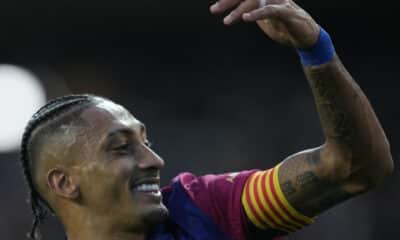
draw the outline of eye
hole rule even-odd
[[[119,146],[112,149],[112,151],[118,154],[123,155],[133,153],[133,148],[132,144],[128,143],[126,144],[124,144]]]

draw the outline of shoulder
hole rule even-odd
[[[181,173],[174,178],[171,182],[179,182],[193,200],[201,196],[198,195],[209,195],[205,193],[213,194],[217,192],[222,194],[225,190],[229,191],[233,189],[242,189],[248,177],[257,170],[245,170],[247,171],[234,172],[218,174],[210,174],[199,176],[194,175],[194,174],[189,172],[185,172]]]
[[[178,188],[183,190],[188,199],[215,223],[222,231],[233,239],[244,239],[245,234],[243,228],[246,224],[242,209],[241,198],[246,181],[252,174],[259,170],[248,170],[244,171],[218,174],[210,174],[199,176],[189,172],[182,172],[173,179],[169,188],[171,193],[177,188],[177,183],[179,186]]]

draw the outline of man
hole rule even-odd
[[[159,180],[164,161],[150,148],[144,125],[123,107],[103,98],[90,95],[70,95],[51,101],[33,116],[27,127],[22,141],[21,160],[30,192],[32,209],[35,216],[32,238],[37,237],[35,233],[47,207],[61,220],[69,240],[201,239],[271,239],[288,234],[312,223],[314,217],[329,208],[371,189],[394,170],[388,141],[366,97],[336,56],[329,35],[302,9],[290,0],[271,0],[258,2],[254,0],[221,0],[211,7],[211,12],[220,13],[237,6],[223,21],[228,25],[241,19],[248,22],[256,21],[262,30],[275,41],[297,49],[315,100],[326,141],[319,147],[303,151],[290,156],[275,167],[265,170],[253,170],[217,175],[195,176],[189,173],[182,173],[173,180],[171,184],[160,191]]]

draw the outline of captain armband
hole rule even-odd
[[[243,191],[241,200],[246,214],[250,221],[257,227],[261,229],[273,228],[274,229],[286,232],[293,232],[313,223],[313,219],[303,215],[294,209],[287,200],[282,191],[280,186],[278,177],[280,165],[275,166],[277,167],[264,171],[259,171],[254,173],[248,178]]]

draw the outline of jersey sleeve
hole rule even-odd
[[[257,170],[251,170],[234,173],[216,174],[218,175],[211,174],[198,177],[190,173],[183,173],[177,176],[177,177],[193,202],[219,226],[224,233],[232,239],[238,240],[249,239],[254,239],[251,234],[253,231],[253,225],[246,214],[241,201],[243,193],[244,187],[249,176],[257,172]],[[265,233],[263,239],[271,239],[280,234],[276,231],[268,233],[271,238],[265,238]]]
[[[183,173],[177,176],[178,179],[193,202],[219,226],[224,233],[232,239],[238,240],[249,239],[281,239],[281,237],[298,230],[305,226],[312,224],[314,220],[296,211],[287,200],[281,189],[278,176],[280,164],[275,167],[264,171],[258,170],[251,170],[234,173],[216,174],[211,174],[198,177],[190,173]]]

